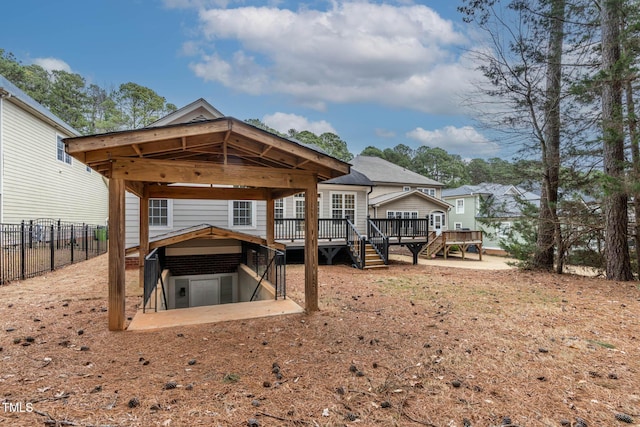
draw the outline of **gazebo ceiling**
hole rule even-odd
[[[218,171],[237,170],[239,165],[250,174],[263,168],[288,170],[292,173],[315,174],[321,181],[348,174],[350,169],[349,164],[301,144],[278,136],[231,117],[176,125],[102,134],[65,139],[67,153],[109,178],[119,170],[127,170],[126,175],[120,176],[128,181],[153,182],[168,184],[180,182],[185,183],[207,183],[209,178],[199,172],[196,177],[178,173],[157,175],[157,169],[169,170],[175,164],[176,170],[198,166],[201,170],[214,169]],[[253,187],[269,187],[269,182],[254,182]]]

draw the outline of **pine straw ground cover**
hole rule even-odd
[[[615,426],[640,420],[640,293],[636,283],[612,283],[602,279],[516,271],[487,271],[395,263],[387,270],[361,271],[345,266],[321,266],[319,270],[321,312],[310,315],[294,315],[140,332],[108,332],[106,310],[106,255],[36,278],[3,286],[0,310],[0,426],[198,426],[501,426]],[[288,288],[290,298],[303,302],[303,266],[287,266]],[[140,301],[136,270],[128,271],[127,316],[133,316]]]

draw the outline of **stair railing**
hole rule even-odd
[[[389,255],[389,239],[371,219],[368,219],[368,238],[369,242],[383,261],[385,265],[388,265]]]
[[[366,238],[359,233],[351,220],[347,218],[346,221],[346,241],[349,248],[349,252],[356,267],[360,269],[364,269],[365,263]]]

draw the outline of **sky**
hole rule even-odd
[[[235,0],[25,0],[2,2],[3,23],[0,27],[0,48],[12,53],[24,64],[36,63],[48,69],[61,69],[82,75],[90,82],[109,90],[129,81],[151,88],[179,108],[202,97],[224,114],[241,120],[258,119],[280,132],[309,130],[315,133],[333,132],[341,137],[354,155],[370,145],[382,149],[404,144],[414,149],[423,145],[442,148],[465,159],[509,156],[507,148],[478,125],[468,107],[468,99],[474,97],[474,82],[482,79],[468,53],[474,49],[473,29],[462,22],[457,0],[439,0],[383,2],[367,1],[315,1],[306,2]]]

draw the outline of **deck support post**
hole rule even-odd
[[[125,180],[110,178],[109,183],[109,243],[108,241],[109,252],[108,315],[109,330],[114,331],[120,331],[125,329],[125,245],[124,241],[125,235]]]
[[[275,201],[269,193],[266,202],[266,242],[268,247],[273,248],[275,241]],[[275,287],[279,284],[276,283],[276,267],[275,262],[270,269],[267,280]],[[277,297],[278,292],[276,292]]]
[[[139,237],[140,241],[139,248],[139,287],[144,288],[144,270],[145,258],[149,252],[149,190],[147,185],[144,185],[143,191],[143,195],[140,199],[139,218]]]
[[[407,243],[406,246],[410,251],[412,253],[413,259],[413,265],[417,265],[418,263],[418,256],[420,252],[425,245],[425,243]]]
[[[318,297],[318,210],[317,177],[314,177],[314,185],[310,186],[305,189],[305,250],[304,254],[305,260],[305,308],[308,314],[319,310]]]

